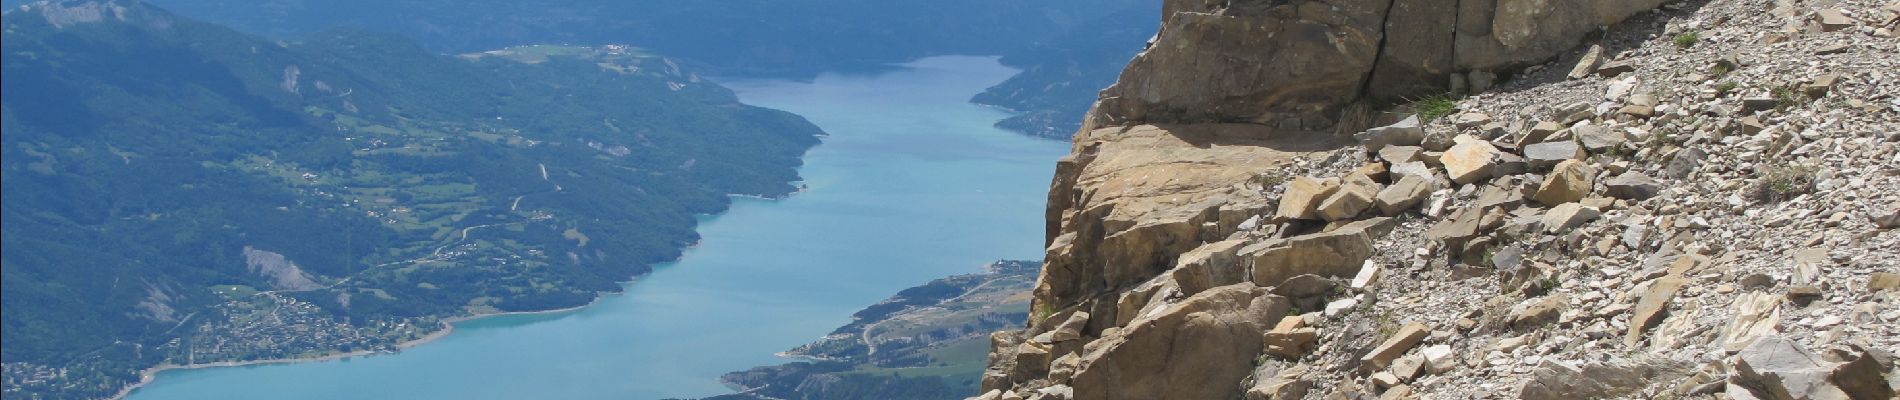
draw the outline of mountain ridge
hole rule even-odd
[[[0,122],[4,125],[5,179],[5,393],[53,398],[102,398],[140,379],[138,371],[156,365],[305,357],[366,350],[380,351],[435,332],[452,316],[576,307],[677,254],[694,239],[695,215],[720,212],[733,194],[780,196],[793,192],[801,157],[822,132],[799,116],[740,104],[730,91],[674,67],[665,59],[623,49],[589,49],[531,64],[511,59],[436,55],[399,36],[332,30],[296,42],[268,41],[180,17],[138,1],[39,2],[6,12],[3,56],[6,76]],[[275,324],[239,324],[265,315]]]

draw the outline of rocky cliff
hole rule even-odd
[[[1405,0],[1169,0],[1157,38],[1100,97],[1055,173],[1048,204],[1045,264],[1025,330],[996,333],[980,399],[1584,398],[1665,397],[1888,399],[1899,384],[1890,354],[1900,348],[1895,286],[1900,286],[1900,163],[1895,28],[1900,6],[1853,0],[1837,1],[1471,0],[1448,2]]]

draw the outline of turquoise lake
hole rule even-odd
[[[873,75],[823,75],[810,82],[763,80],[724,81],[747,103],[803,114],[831,135],[807,154],[801,173],[809,190],[782,200],[737,199],[729,212],[701,219],[702,242],[681,259],[627,285],[627,290],[581,310],[558,314],[491,317],[461,323],[446,338],[398,353],[324,362],[170,371],[128,397],[134,400],[300,399],[654,399],[730,393],[716,378],[723,373],[787,361],[772,354],[814,340],[848,321],[849,314],[903,289],[943,276],[979,271],[982,265],[997,259],[1040,259],[1045,195],[1055,160],[1067,152],[1068,143],[1034,139],[991,127],[1008,113],[967,103],[967,98],[1017,72],[988,57],[936,57],[905,64],[902,69]]]

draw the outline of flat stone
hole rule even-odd
[[[1538,299],[1528,300],[1514,307],[1511,322],[1511,327],[1520,330],[1531,330],[1556,321],[1562,312],[1568,305],[1568,297],[1560,294],[1548,296]]]
[[[1816,55],[1830,55],[1846,53],[1853,48],[1851,44],[1840,43],[1828,45],[1815,49],[1812,53]]]
[[[1517,142],[1518,146],[1528,148],[1532,144],[1547,142],[1556,133],[1565,129],[1565,125],[1552,121],[1539,121]]]
[[[1451,116],[1451,121],[1456,127],[1463,128],[1467,128],[1478,127],[1492,122],[1492,117],[1488,114],[1472,112],[1473,113],[1462,113]]]
[[[1766,129],[1765,125],[1758,117],[1750,116],[1737,119],[1738,124],[1742,135],[1747,136],[1754,136]]]
[[[1821,279],[1825,276],[1825,267],[1832,264],[1832,260],[1828,255],[1828,248],[1806,248],[1794,252],[1792,256],[1794,267],[1790,280],[1793,285],[1817,285],[1823,283]]]
[[[1895,202],[1883,209],[1876,206],[1870,216],[1869,220],[1882,229],[1892,229],[1900,226],[1900,202]]]
[[[1772,399],[1846,399],[1848,395],[1828,380],[1833,370],[1819,355],[1808,351],[1795,342],[1778,336],[1762,337],[1736,355],[1732,362],[1733,368],[1732,382],[1742,383],[1744,387],[1757,388],[1762,392],[1756,394]]]
[[[1416,115],[1411,115],[1395,124],[1369,129],[1354,136],[1367,151],[1377,152],[1388,146],[1394,145],[1407,146],[1418,146],[1424,141],[1425,133],[1421,121]]]
[[[1578,227],[1599,217],[1601,213],[1597,208],[1584,206],[1577,203],[1565,203],[1554,207],[1545,214],[1542,221],[1547,232],[1559,232]]]
[[[1708,156],[1707,152],[1699,148],[1688,148],[1677,152],[1673,158],[1665,165],[1664,170],[1665,176],[1675,179],[1682,179],[1687,178],[1697,171],[1703,162]]]
[[[1594,73],[1598,66],[1602,61],[1602,56],[1604,49],[1599,45],[1592,45],[1584,54],[1568,75],[1569,79],[1582,79]]]
[[[1319,179],[1308,177],[1298,177],[1287,183],[1286,188],[1280,199],[1277,216],[1288,219],[1304,219],[1313,220],[1321,218],[1318,212],[1319,204],[1340,189],[1340,181],[1336,178]]]
[[[1423,178],[1428,182],[1434,180],[1437,176],[1436,172],[1428,163],[1421,161],[1413,161],[1392,165],[1389,169],[1389,175],[1396,180],[1401,180],[1406,177],[1413,176]]]
[[[1616,61],[1604,64],[1596,70],[1596,74],[1601,77],[1606,78],[1613,78],[1626,73],[1634,72],[1636,68],[1633,63],[1625,60],[1621,61]]]
[[[1435,374],[1441,374],[1449,371],[1455,368],[1457,364],[1457,360],[1450,345],[1439,344],[1439,345],[1428,346],[1421,350],[1421,355],[1426,361],[1427,372]]]
[[[1764,96],[1743,97],[1742,104],[1744,113],[1752,113],[1774,109],[1780,104],[1775,98]]]
[[[1755,292],[1739,295],[1733,303],[1734,312],[1722,331],[1722,335],[1718,342],[1725,351],[1736,352],[1746,348],[1759,338],[1774,334],[1777,330],[1781,316],[1779,305],[1783,301],[1782,297],[1767,292]]]
[[[1350,283],[1350,287],[1354,289],[1364,289],[1377,282],[1381,274],[1382,270],[1378,263],[1369,260],[1363,265],[1358,273],[1354,277]]]
[[[1870,275],[1866,288],[1867,292],[1872,293],[1897,289],[1900,288],[1900,274],[1885,272],[1875,272]]]
[[[1815,78],[1813,81],[1803,85],[1802,90],[1809,98],[1821,98],[1826,96],[1833,88],[1837,83],[1840,77],[1840,74],[1826,74]]]
[[[1566,160],[1581,159],[1587,155],[1581,146],[1574,142],[1566,141],[1537,143],[1524,146],[1524,158],[1531,168],[1538,170],[1548,169]]]
[[[1395,360],[1388,371],[1399,378],[1401,381],[1408,382],[1422,375],[1425,371],[1425,361],[1421,356],[1414,355],[1401,357]]]
[[[1418,146],[1410,146],[1390,145],[1383,148],[1377,152],[1382,160],[1393,165],[1397,165],[1422,160],[1421,155],[1424,149]]]
[[[1355,179],[1350,179],[1318,205],[1318,214],[1321,219],[1328,221],[1336,221],[1353,219],[1368,209],[1373,205],[1373,199],[1383,189],[1380,185],[1369,178],[1355,177]]]
[[[1375,371],[1382,370],[1390,366],[1391,362],[1424,340],[1429,334],[1429,328],[1419,323],[1412,323],[1401,327],[1398,331],[1360,359],[1363,368],[1369,368],[1368,371]]]
[[[1660,193],[1661,187],[1659,182],[1639,172],[1629,171],[1605,181],[1606,194],[1619,199],[1632,200],[1644,200],[1654,197]]]
[[[1853,399],[1895,399],[1897,394],[1884,375],[1887,369],[1875,358],[1879,357],[1867,351],[1862,351],[1852,360],[1835,367],[1831,372],[1829,380]]]
[[[1846,16],[1845,13],[1837,9],[1823,9],[1816,12],[1817,19],[1824,31],[1832,32],[1852,27],[1854,24],[1854,20]]]
[[[1461,136],[1469,139],[1462,140],[1445,153],[1441,160],[1449,178],[1459,184],[1467,184],[1492,177],[1498,160],[1499,151],[1487,141],[1473,137]]]
[[[1373,204],[1383,216],[1396,216],[1417,208],[1432,192],[1433,187],[1427,178],[1414,175],[1406,175],[1393,184],[1384,188],[1375,196]]]
[[[1253,280],[1258,285],[1268,287],[1275,286],[1293,277],[1308,274],[1335,277],[1347,276],[1355,273],[1372,254],[1372,235],[1383,224],[1390,222],[1390,218],[1375,218],[1351,223],[1330,231],[1259,243],[1240,250],[1240,256],[1253,259]]]
[[[1627,138],[1623,132],[1603,125],[1591,124],[1587,125],[1580,125],[1572,128],[1573,133],[1577,136],[1578,140],[1587,151],[1594,153],[1601,153],[1620,148],[1628,142]]]
[[[1263,336],[1264,353],[1286,359],[1299,359],[1311,351],[1318,340],[1318,329],[1304,326],[1302,318],[1283,318],[1275,327]]]
[[[1268,400],[1297,399],[1304,398],[1313,385],[1310,381],[1299,378],[1298,367],[1275,377],[1264,379],[1248,390],[1245,395],[1245,400]]]
[[[1523,400],[1561,400],[1622,398],[1634,396],[1653,382],[1668,381],[1664,378],[1680,368],[1662,368],[1651,365],[1625,362],[1611,363],[1572,363],[1545,358],[1530,374],[1530,378],[1519,387],[1517,398]]]
[[[1625,344],[1632,347],[1641,342],[1645,332],[1660,322],[1667,311],[1668,305],[1676,294],[1687,281],[1681,277],[1667,276],[1653,282],[1641,297],[1632,312],[1628,327],[1628,332],[1625,337]]]

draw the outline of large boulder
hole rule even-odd
[[[1569,362],[1546,358],[1531,374],[1531,378],[1519,387],[1517,398],[1527,400],[1555,400],[1620,398],[1638,394],[1652,382],[1666,381],[1673,371],[1681,369],[1649,362],[1618,361],[1606,362]]]
[[[1105,90],[1084,126],[1099,127],[1140,123],[1252,122],[1281,127],[1318,130],[1332,128],[1345,107],[1364,100],[1395,101],[1451,90],[1452,75],[1523,67],[1543,62],[1577,45],[1588,33],[1661,4],[1663,0],[1507,0],[1446,3],[1424,0],[1342,0],[1326,1],[1238,0],[1223,2],[1200,0],[1170,0],[1163,3],[1161,28],[1150,46],[1127,65],[1116,84]]]
[[[1564,161],[1556,165],[1540,186],[1533,196],[1533,200],[1546,205],[1556,205],[1580,201],[1590,193],[1595,175],[1594,170],[1581,161],[1572,159]]]
[[[1262,333],[1279,321],[1291,307],[1286,299],[1269,294],[1266,288],[1244,283],[1211,289],[1187,298],[1152,315],[1138,318],[1125,327],[1091,345],[1070,383],[1076,399],[1120,400],[1175,399],[1231,399],[1241,397],[1241,382],[1252,373],[1255,358],[1263,349]]]
[[[1356,175],[1344,183],[1330,196],[1318,205],[1318,213],[1321,218],[1327,221],[1336,221],[1353,219],[1371,207],[1374,199],[1381,190],[1382,186],[1368,178]]]
[[[1487,141],[1469,136],[1461,136],[1456,139],[1457,143],[1443,155],[1441,160],[1448,177],[1453,181],[1459,184],[1468,184],[1492,177],[1501,153],[1497,148]]]
[[[1425,131],[1417,115],[1411,115],[1395,124],[1369,129],[1354,136],[1368,152],[1382,152],[1390,146],[1417,146],[1422,143],[1425,137]],[[1387,158],[1388,162],[1403,162],[1411,160],[1397,161]]]
[[[1308,177],[1298,177],[1285,184],[1286,188],[1280,198],[1277,216],[1281,218],[1292,219],[1317,219],[1321,218],[1320,205],[1340,189],[1341,185],[1337,178],[1320,179]]]
[[[1795,342],[1779,336],[1762,337],[1732,358],[1731,391],[1745,389],[1763,399],[1794,400],[1823,399],[1848,399],[1847,394],[1829,380],[1834,366]]]
[[[1644,200],[1654,197],[1659,194],[1662,188],[1660,183],[1647,175],[1634,171],[1629,171],[1605,181],[1606,194],[1619,199],[1638,200]]]
[[[1553,167],[1564,161],[1583,159],[1587,154],[1577,143],[1570,141],[1558,141],[1556,142],[1536,143],[1523,146],[1524,157],[1531,168],[1540,170]]]
[[[1351,223],[1331,231],[1263,242],[1243,248],[1239,254],[1244,258],[1251,258],[1253,265],[1253,282],[1261,286],[1276,286],[1292,277],[1309,274],[1336,277],[1350,276],[1356,273],[1373,254],[1373,239],[1376,227],[1388,222],[1389,218],[1375,218]]]
[[[1374,197],[1374,205],[1384,216],[1396,216],[1410,210],[1414,209],[1429,196],[1434,189],[1427,178],[1414,175],[1408,175],[1382,190]]]

